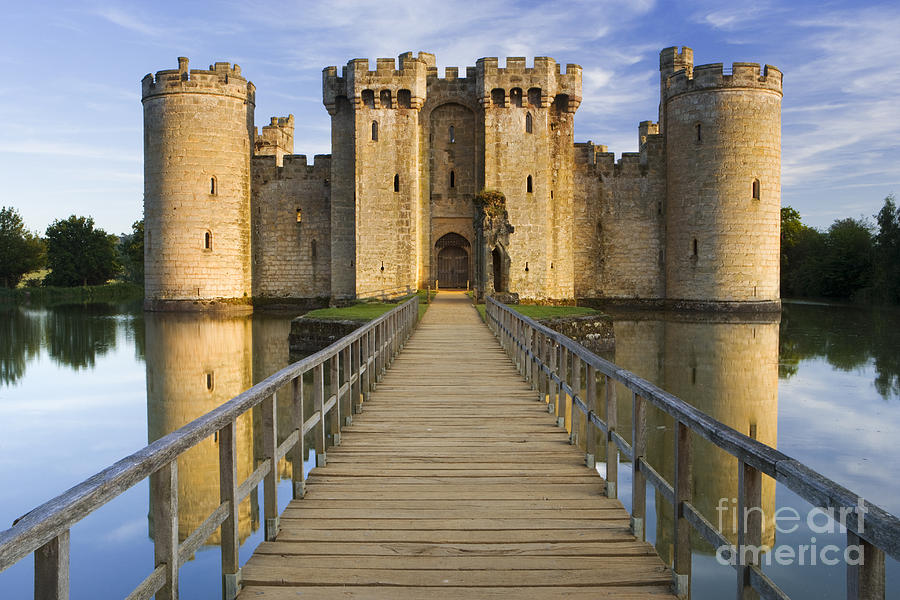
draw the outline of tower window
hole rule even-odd
[[[697,259],[698,255],[698,240],[694,237],[692,244],[692,257]]]
[[[702,127],[700,123],[695,124],[696,136],[696,140],[697,144],[702,143]]]
[[[211,251],[212,249],[212,235],[210,231],[206,231],[204,235],[204,250]]]
[[[533,119],[531,113],[526,113],[525,124],[525,129],[526,133],[533,133]]]
[[[375,108],[374,90],[367,89],[362,91],[361,98],[363,105],[369,108]]]
[[[296,209],[296,222],[301,224],[302,220],[302,209],[298,207]]]
[[[455,187],[455,172],[451,170],[450,174],[449,185],[450,189]]]
[[[211,177],[210,180],[210,192],[208,192],[212,195],[216,195],[217,193],[217,181],[215,177]]]
[[[208,391],[212,391],[214,388],[214,372],[207,372],[205,375],[205,379],[206,387]]]
[[[453,125],[450,125],[448,131],[449,143],[455,143],[455,130]]]
[[[528,193],[532,193],[533,191],[533,180],[531,175],[527,175],[526,186],[526,192]]]
[[[310,245],[310,250],[312,260],[317,258],[317,243],[315,239],[312,239]]]
[[[404,89],[398,90],[397,98],[398,108],[411,108],[411,94],[410,90]]]
[[[372,123],[371,132],[371,137],[372,141],[378,141],[378,125],[377,121],[373,121]]]
[[[394,192],[399,192],[400,190],[400,183],[399,174],[395,174],[394,178],[393,183]]]
[[[752,200],[760,200],[760,183],[758,179],[754,179],[752,183]]]
[[[380,93],[380,103],[382,108],[392,108],[392,95],[390,90],[382,90]]]

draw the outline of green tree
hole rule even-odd
[[[893,303],[900,303],[900,209],[896,208],[894,196],[886,197],[882,208],[876,216],[876,220],[879,230],[875,237],[875,283],[876,293],[880,300]]]
[[[21,217],[13,207],[1,207],[0,212],[0,284],[4,287],[15,287],[25,273],[42,268],[46,260],[46,255],[44,243],[39,237],[26,230]]]
[[[117,273],[116,249],[117,237],[109,235],[101,229],[95,229],[93,218],[72,215],[68,219],[55,221],[46,229],[48,265],[51,272],[44,281],[50,285],[66,286],[89,285],[97,285],[105,283]]]
[[[863,219],[846,218],[834,222],[828,230],[826,241],[826,250],[821,272],[823,289],[821,295],[839,298],[852,298],[862,290],[872,285],[874,239],[871,225]]]
[[[126,281],[139,284],[143,283],[144,275],[144,220],[133,222],[132,229],[132,233],[122,235],[117,248],[118,250],[119,261],[122,266]]]

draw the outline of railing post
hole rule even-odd
[[[633,452],[632,473],[632,506],[631,529],[634,536],[641,542],[644,538],[644,527],[646,508],[646,481],[641,469],[641,464],[645,460],[646,446],[646,408],[645,400],[639,395],[632,393],[632,446]]]
[[[681,598],[690,598],[691,551],[690,538],[691,526],[684,514],[683,503],[691,501],[692,491],[692,445],[690,428],[678,420],[675,429],[675,472],[674,493],[674,561],[673,570],[675,593]]]
[[[240,589],[241,581],[239,562],[239,543],[237,490],[238,486],[236,468],[236,425],[234,420],[219,430],[220,502],[228,505],[228,515],[221,526],[221,554],[223,585],[223,600],[235,600]]]
[[[554,339],[548,338],[549,364],[550,373],[548,376],[548,388],[549,402],[555,405],[557,415],[562,414],[562,409],[560,405],[560,399],[559,386],[553,379],[554,374],[558,375],[557,358],[559,349]],[[557,426],[565,427],[565,419],[557,417]]]
[[[581,372],[582,362],[580,358],[573,353],[571,357],[572,366],[571,385],[574,395],[581,395]],[[577,442],[578,436],[574,426],[574,417],[572,420],[572,429],[570,433],[569,440],[570,444],[576,444]],[[568,411],[568,406],[564,408]]]
[[[847,600],[884,600],[886,592],[885,571],[885,556],[883,551],[860,537],[852,531],[848,530],[847,535],[847,546],[859,546],[859,564],[850,564],[856,561],[848,561],[847,574]]]
[[[569,350],[560,343],[558,351],[559,355],[559,365],[556,370],[560,381],[570,385],[569,372]],[[562,413],[562,422],[558,421],[558,426],[565,427],[565,423],[569,414],[569,399],[572,398],[572,402],[574,402],[573,396],[563,390],[565,389],[560,384],[559,393],[559,401],[561,404],[560,413]],[[571,419],[571,427],[574,427],[574,419]],[[575,393],[573,389],[572,393]]]
[[[34,600],[69,600],[69,577],[70,531],[67,530],[45,544],[34,552]]]
[[[596,461],[596,443],[597,433],[594,429],[594,426],[590,419],[590,415],[596,411],[596,369],[589,362],[586,366],[586,396],[585,401],[589,412],[585,419],[585,433],[586,437],[585,446],[585,465],[590,469],[595,469]],[[575,367],[575,363],[573,360],[573,371]]]
[[[151,501],[155,567],[165,565],[165,584],[155,595],[156,600],[178,600],[178,577],[180,565],[178,561],[178,490],[177,457],[160,468],[150,476]]]
[[[611,498],[617,498],[618,466],[618,448],[614,438],[617,426],[617,397],[616,384],[613,378],[606,376],[606,420],[608,429],[607,436],[606,461],[607,467],[606,482],[607,480],[607,496]]]
[[[343,426],[348,426],[352,424],[352,386],[351,382],[353,373],[352,366],[352,342],[341,351],[341,360],[343,365],[341,370],[343,378],[342,386],[346,383],[346,391],[342,394],[343,399],[341,413],[343,416]]]
[[[279,523],[277,495],[277,436],[276,397],[274,393],[261,402],[262,418],[262,435],[264,459],[270,461],[270,468],[264,479],[263,489],[264,495],[265,541],[273,541],[277,534]]]
[[[319,416],[319,420],[315,427],[315,440],[316,462],[317,467],[326,467],[325,430],[324,397],[324,363],[319,363],[314,367],[313,384],[314,411],[318,411]]]
[[[739,458],[738,463],[738,508],[737,555],[736,565],[737,573],[737,600],[757,600],[759,596],[752,586],[750,580],[751,566],[757,565],[758,553],[754,551],[762,544],[763,513],[762,504],[762,473]],[[756,439],[756,426],[751,424],[750,437]]]
[[[332,445],[337,446],[341,444],[341,416],[340,373],[339,363],[340,351],[329,359],[330,367],[330,385],[331,391],[329,398],[332,396],[336,399],[330,421],[330,431],[332,435]]]
[[[537,336],[535,330],[529,325],[527,326],[527,346],[529,355],[527,361],[527,377],[532,389],[533,390],[537,390],[536,367],[535,369],[537,357],[536,359]]]
[[[361,369],[360,338],[350,344],[350,374],[352,381],[349,392],[350,398],[350,410],[348,417],[352,424],[352,414],[360,412],[359,410],[361,403]]]
[[[292,451],[292,482],[294,499],[299,499],[305,497],[305,486],[304,459],[305,449],[304,422],[303,372],[291,381],[292,391],[292,429],[298,432],[298,440]]]

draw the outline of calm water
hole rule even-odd
[[[288,364],[289,317],[263,316],[228,318],[142,313],[137,306],[78,306],[41,309],[0,306],[0,420],[5,430],[0,442],[0,526],[7,526],[18,516],[153,440],[186,423]],[[895,514],[900,513],[900,462],[895,441],[900,432],[900,315],[838,306],[787,304],[780,322],[617,315],[615,361],[687,400],[718,419],[785,452]],[[72,599],[121,598],[148,574],[153,561],[148,486],[144,481],[75,527],[72,532]],[[218,504],[217,450],[210,438],[179,461],[179,516],[182,540]],[[695,503],[716,525],[718,503],[736,496],[736,460],[696,440]],[[794,598],[844,598],[844,565],[774,565],[763,568]],[[843,549],[845,535],[812,532],[804,523],[792,534],[777,531],[770,517],[779,507],[794,507],[804,520],[811,508],[785,488],[765,480],[762,503],[767,516],[764,541],[773,546],[834,543]],[[184,598],[219,598],[219,554],[215,535],[181,571],[181,590]],[[717,564],[713,547],[694,541],[693,597],[716,599],[733,596],[734,570]],[[672,422],[651,410],[647,424],[652,436],[650,460],[664,475],[671,476]],[[671,556],[671,510],[648,492],[648,536],[666,560]],[[253,495],[240,509],[241,561],[245,561],[262,538],[259,501]],[[255,414],[238,423],[239,476],[250,474],[262,449],[253,435]],[[30,558],[0,575],[4,598],[30,598],[32,566]],[[630,426],[629,395],[620,389],[620,430]],[[290,465],[283,462],[278,470],[288,478],[278,489],[281,506],[290,498]],[[620,468],[620,497],[630,506],[629,464]],[[900,594],[898,566],[889,560],[889,598]]]

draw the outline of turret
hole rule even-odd
[[[671,304],[723,304],[736,308],[778,309],[779,305],[779,262],[781,123],[782,75],[777,68],[750,63],[735,63],[727,74],[721,64],[691,66],[691,51],[685,47],[679,55],[671,48],[662,51],[660,60],[662,84],[660,127],[666,142],[666,298]]]
[[[331,257],[331,291],[336,300],[358,297],[402,295],[417,287],[416,241],[418,233],[416,217],[420,200],[419,114],[427,94],[427,71],[435,65],[433,55],[406,53],[399,55],[399,61],[392,58],[378,58],[372,71],[368,59],[352,59],[338,72],[337,67],[327,67],[323,72],[323,102],[332,118]]]
[[[202,306],[220,299],[238,299],[249,298],[251,290],[250,239],[250,159],[254,137],[255,87],[241,75],[240,66],[217,62],[206,70],[188,70],[188,58],[180,57],[179,68],[146,75],[142,81],[142,100],[144,111],[145,306],[151,310],[176,306]]]

